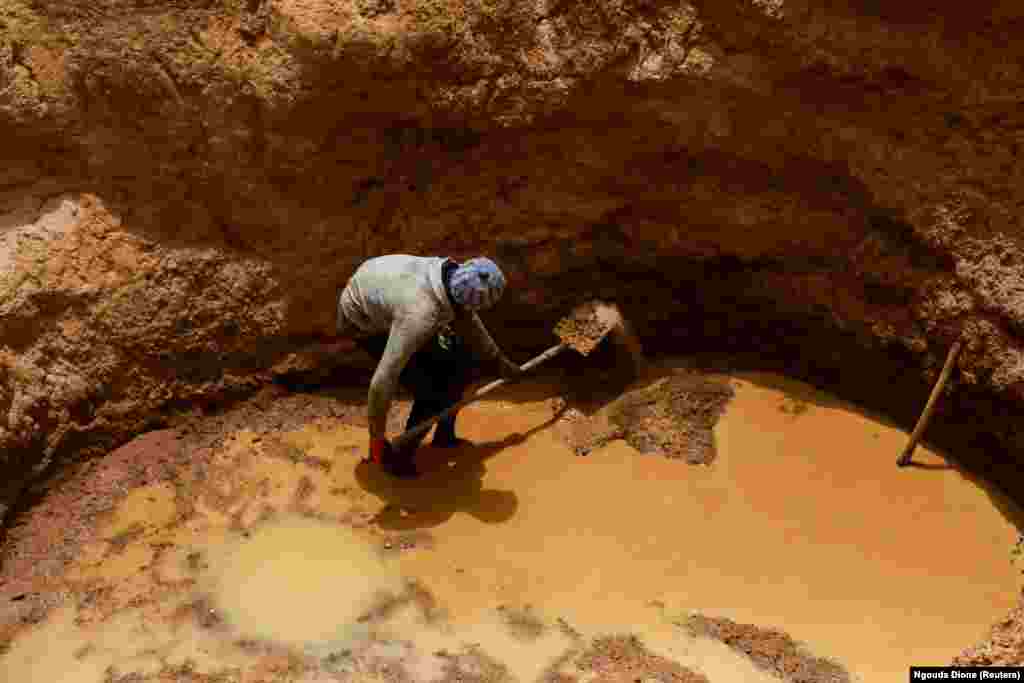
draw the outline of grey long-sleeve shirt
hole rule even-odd
[[[451,259],[394,254],[373,258],[363,263],[355,272],[339,297],[337,316],[337,330],[340,335],[352,334],[365,335],[388,334],[388,342],[371,381],[368,396],[369,430],[372,438],[385,438],[387,414],[398,385],[399,376],[414,353],[430,340],[445,325],[450,324],[456,333],[470,344],[477,356],[483,361],[504,360],[503,354],[476,313],[457,314],[446,293],[442,273],[443,265]]]

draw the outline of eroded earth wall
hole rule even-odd
[[[1015,427],[1024,411],[1024,315],[1021,237],[1024,123],[1024,6],[1017,2],[832,0],[181,0],[0,0],[0,467],[4,510],[31,472],[52,459],[99,451],[146,427],[162,411],[247,390],[290,366],[302,342],[331,329],[336,292],[361,260],[390,251],[497,256],[511,283],[502,312],[487,318],[510,349],[549,344],[551,323],[571,305],[596,295],[617,300],[650,347],[681,351],[696,339],[769,347],[828,360],[847,375],[869,372],[814,339],[815,330],[830,329],[857,348],[883,355],[915,383],[917,409],[954,338],[966,335],[956,382],[993,447],[1019,451]]]

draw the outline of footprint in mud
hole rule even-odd
[[[413,481],[393,478],[375,465],[365,462],[358,463],[355,471],[356,479],[364,490],[380,498],[386,505],[372,520],[383,529],[406,530],[438,526],[449,520],[457,512],[466,513],[485,523],[492,524],[505,522],[513,517],[518,507],[518,498],[514,492],[483,488],[483,478],[486,472],[485,461],[502,450],[523,441],[529,435],[517,434],[500,441],[465,446],[455,449],[438,449],[427,446],[420,448],[417,454],[417,462],[422,475]]]

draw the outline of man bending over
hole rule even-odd
[[[414,402],[405,429],[438,414],[459,401],[472,378],[473,360],[497,364],[500,376],[510,380],[521,375],[521,369],[503,354],[476,313],[494,306],[502,296],[507,281],[495,262],[482,256],[459,264],[449,258],[394,254],[373,258],[363,263],[352,276],[338,299],[337,334],[355,339],[355,343],[378,361],[368,392],[370,458],[393,476],[410,479],[418,475],[413,456],[424,436],[399,449],[392,448],[386,438],[387,413],[399,382],[414,395]],[[455,435],[455,414],[437,423],[432,445],[451,448],[463,442]]]

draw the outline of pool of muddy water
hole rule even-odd
[[[893,465],[907,434],[801,383],[770,375],[747,374],[730,377],[736,393],[715,429],[718,456],[710,467],[638,453],[620,440],[579,458],[552,429],[557,385],[528,387],[532,398],[482,402],[464,411],[459,428],[476,445],[455,451],[421,450],[422,480],[393,481],[360,461],[366,430],[339,418],[322,417],[291,430],[241,429],[230,434],[203,464],[129,491],[116,508],[98,518],[98,530],[49,589],[67,598],[37,623],[19,627],[0,660],[0,680],[26,683],[147,681],[534,680],[589,681],[625,676],[682,681],[779,681],[743,651],[686,628],[694,613],[784,632],[800,643],[800,658],[834,662],[847,680],[903,681],[909,665],[947,663],[1016,603],[1021,578],[1011,553],[1017,535],[1006,506],[923,447],[915,458],[925,466],[902,470]],[[644,656],[616,654],[608,635],[633,635]]]

